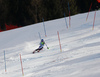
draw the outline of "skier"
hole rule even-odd
[[[44,46],[44,44],[47,46],[44,40],[42,38],[40,44],[39,48],[38,48],[34,51],[33,52],[34,54],[37,50],[37,52],[41,52],[39,51],[42,50]],[[49,47],[46,48],[49,49]]]

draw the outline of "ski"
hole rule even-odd
[[[32,53],[34,54],[35,53],[41,52],[39,51],[33,51]]]

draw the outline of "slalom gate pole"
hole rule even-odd
[[[38,32],[40,40],[41,40],[41,37],[40,32]]]
[[[68,27],[66,17],[64,12],[64,16],[67,29],[68,29]]]
[[[6,62],[5,51],[4,52],[4,56],[5,68],[5,73],[7,71],[6,68]]]
[[[47,37],[46,32],[45,24],[44,23],[44,19],[42,18],[44,28],[45,36],[46,37]]]
[[[70,12],[70,8],[69,3],[68,1],[68,5],[69,15],[69,28],[71,25],[70,20],[71,22]]]
[[[91,3],[88,14],[87,13],[86,21],[87,21],[89,14],[90,11],[92,6],[92,3]]]
[[[22,63],[21,54],[20,55],[19,53],[20,57],[21,66],[22,72],[23,77],[24,75]]]
[[[94,23],[95,23],[96,11],[95,12],[94,17],[93,26],[92,30],[94,30]]]
[[[70,11],[69,12],[69,27],[71,27],[71,22]]]
[[[62,51],[62,49],[60,41],[59,32],[57,31],[59,43],[61,53]]]

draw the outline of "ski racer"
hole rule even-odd
[[[34,54],[37,50],[37,52],[41,52],[39,51],[42,50],[44,46],[44,44],[47,46],[44,40],[42,38],[40,44],[39,48],[38,48],[34,51],[33,52]],[[49,47],[46,48],[49,49]]]

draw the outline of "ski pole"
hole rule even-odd
[[[48,50],[49,48],[46,43],[45,44],[47,48]]]

